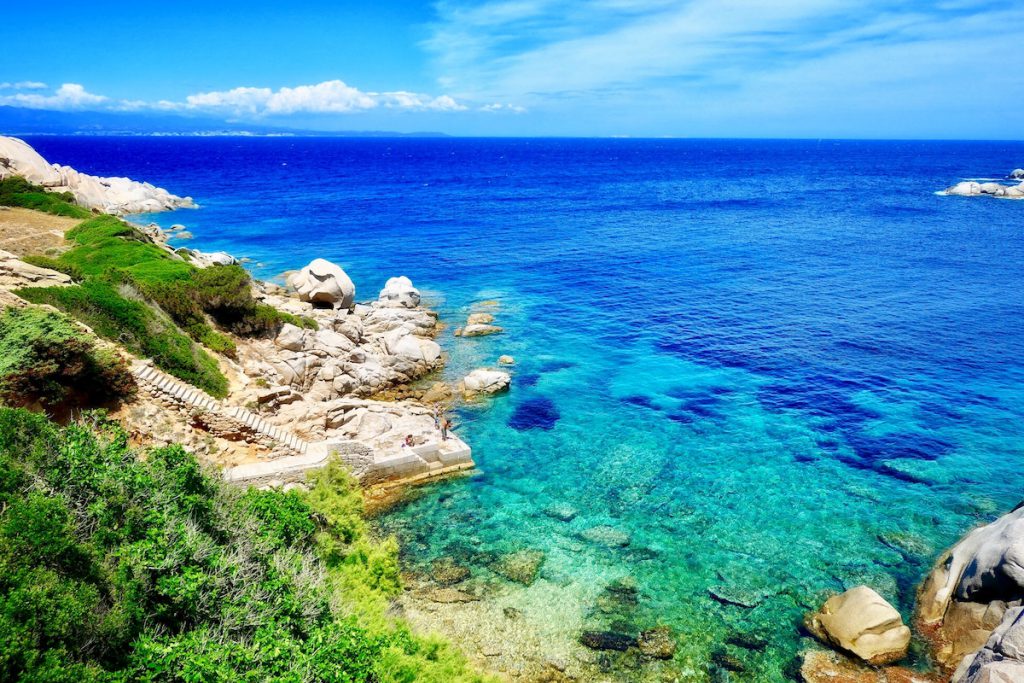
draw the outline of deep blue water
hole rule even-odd
[[[685,680],[715,673],[726,654],[745,668],[737,680],[781,680],[792,675],[802,613],[829,592],[867,581],[909,615],[916,584],[939,552],[969,527],[1010,508],[1024,497],[1024,202],[936,196],[934,192],[964,177],[999,177],[1024,164],[1022,143],[605,140],[36,138],[28,140],[48,159],[100,175],[126,175],[194,196],[203,208],[152,217],[160,224],[185,223],[199,247],[253,257],[255,273],[269,278],[321,256],[342,264],[357,284],[359,298],[372,299],[389,275],[408,274],[454,328],[473,310],[492,310],[506,334],[472,341],[444,336],[451,379],[507,353],[517,357],[512,392],[485,407],[463,409],[460,432],[473,446],[481,475],[431,488],[378,522],[402,538],[409,568],[423,567],[434,557],[535,548],[546,552],[540,578],[533,586],[499,585],[485,565],[472,565],[473,576],[545,628],[554,649],[574,641],[581,627],[601,621],[592,608],[608,581],[631,575],[641,589],[633,625],[667,622],[681,637],[675,668]],[[629,546],[608,548],[581,534],[601,524],[630,534]],[[565,523],[541,512],[555,501],[578,508],[578,517]],[[753,608],[721,602],[740,593]]]

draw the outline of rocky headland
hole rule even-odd
[[[18,176],[51,192],[70,193],[78,205],[92,210],[115,215],[166,211],[178,208],[190,208],[196,206],[190,197],[179,197],[148,183],[135,181],[121,177],[99,177],[81,173],[70,167],[49,163],[28,144],[17,138],[0,136],[0,180],[9,176]]]
[[[357,299],[356,286],[340,266],[319,258],[288,275],[286,287],[243,277],[250,306],[279,322],[251,331],[242,326],[215,331],[217,369],[227,379],[223,396],[211,396],[142,357],[121,349],[139,388],[133,399],[115,407],[115,414],[139,443],[181,443],[204,461],[223,469],[228,480],[265,486],[301,486],[307,470],[322,467],[331,454],[338,454],[363,485],[396,486],[472,469],[471,449],[454,433],[441,437],[441,423],[460,395],[471,401],[507,389],[512,379],[507,372],[480,369],[455,386],[437,380],[445,357],[435,338],[440,330],[437,314],[424,306],[420,293],[406,276],[390,278],[373,298]],[[48,162],[20,139],[0,137],[0,179],[16,176],[95,213],[122,215],[195,206],[190,198],[177,197],[163,189],[124,178],[97,178]],[[59,234],[77,223],[53,216],[56,239],[3,243],[19,253],[0,252],[0,296],[6,305],[27,305],[16,293],[32,287],[73,286],[81,280],[73,270],[60,271],[59,256],[71,246]],[[160,250],[163,259],[194,270],[238,269],[238,259],[229,254],[171,247],[167,239],[186,230],[179,224],[166,231],[152,224],[135,226],[138,236]],[[36,253],[34,246],[47,248],[35,265],[20,260]]]

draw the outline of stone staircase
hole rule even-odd
[[[253,431],[266,436],[299,455],[305,455],[309,450],[310,444],[289,431],[276,426],[258,415],[241,407],[228,405],[187,384],[155,368],[150,362],[140,361],[132,365],[132,372],[137,380],[168,396],[180,404],[224,416],[241,423]]]
[[[278,445],[289,451],[292,455],[227,468],[222,475],[227,481],[249,485],[272,484],[276,482],[303,481],[307,471],[323,467],[332,455],[337,455],[362,484],[372,484],[390,481],[421,481],[473,468],[474,464],[470,447],[453,435],[445,442],[436,442],[388,453],[380,453],[367,444],[347,439],[331,439],[316,443],[307,442],[288,430],[277,426],[245,408],[226,404],[156,368],[150,360],[133,362],[132,372],[139,383],[148,387],[152,393],[165,397],[186,408],[197,408],[218,418],[245,425],[248,430],[270,438]]]

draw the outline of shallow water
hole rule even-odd
[[[867,582],[909,614],[916,585],[939,552],[968,528],[1019,503],[1024,431],[1024,202],[935,196],[934,192],[964,177],[1001,175],[1022,163],[1024,143],[497,140],[175,139],[39,138],[30,140],[47,158],[93,173],[134,176],[196,198],[204,208],[152,217],[161,224],[185,223],[199,246],[253,257],[256,274],[270,278],[320,255],[342,264],[357,284],[359,298],[372,298],[389,275],[408,274],[453,328],[472,310],[493,310],[505,334],[481,339],[444,338],[452,380],[507,353],[517,357],[512,391],[485,406],[461,410],[459,433],[472,444],[480,475],[427,488],[378,523],[403,541],[407,567],[426,572],[431,559],[447,555],[471,564],[474,580],[494,581],[490,556],[529,547],[545,553],[538,580],[532,586],[502,585],[502,604],[516,606],[551,641],[575,642],[583,625],[604,627],[615,617],[634,630],[665,622],[680,636],[677,659],[658,674],[766,681],[792,677],[802,614],[829,592]],[[626,576],[636,579],[640,603],[612,616],[594,609],[606,584]],[[583,533],[602,524],[629,536],[629,545],[609,547]],[[630,661],[602,660],[612,678],[640,676]],[[568,523],[543,514],[555,502],[579,511]]]

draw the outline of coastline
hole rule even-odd
[[[428,623],[433,619],[437,619],[439,614],[442,619],[449,618],[446,613],[452,613],[460,609],[470,613],[476,606],[476,601],[468,601],[464,603],[459,602],[463,599],[460,595],[451,593],[446,593],[441,595],[446,599],[455,598],[451,603],[434,603],[441,606],[429,614],[425,614],[430,610],[424,610],[424,613],[415,617],[422,619],[424,623]],[[488,662],[496,657],[500,659],[506,659],[510,657],[511,647],[500,655],[489,655],[483,650],[485,649],[489,652],[493,652],[492,645],[485,643],[480,651],[481,661]],[[464,637],[469,637],[476,636],[479,638],[480,633],[467,633],[471,628],[469,625],[473,623],[473,619],[468,617],[461,620],[462,624],[459,628],[463,627]],[[426,580],[422,585],[417,584],[417,589],[421,588],[433,591],[434,587]],[[563,665],[567,663],[559,659],[551,663],[557,665]],[[516,617],[506,617],[502,616],[506,619],[511,621]],[[309,332],[301,332],[300,336],[306,336]],[[468,594],[460,589],[456,589],[464,594]],[[262,389],[262,387],[256,387],[252,390]],[[253,457],[258,459],[260,455],[253,455]],[[553,666],[554,670],[558,670],[557,666]],[[265,283],[258,286],[266,287]],[[500,584],[497,592],[500,593]],[[813,608],[819,605],[808,606]],[[494,561],[489,560],[488,565]],[[288,301],[284,305],[290,305]],[[488,599],[493,596],[486,596]],[[274,296],[280,296],[275,293]],[[298,310],[306,310],[304,309],[295,309]],[[245,351],[245,347],[241,350]],[[307,390],[303,387],[303,391]],[[271,291],[276,293],[276,290]],[[457,630],[452,632],[459,632]]]

